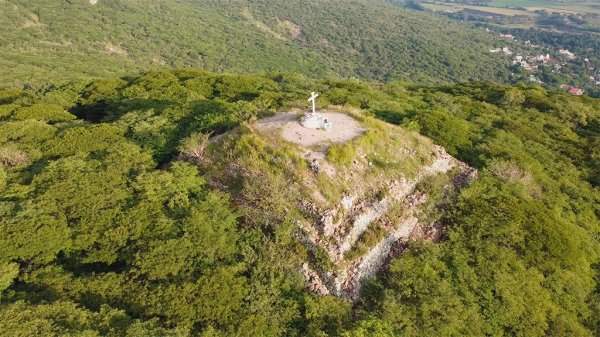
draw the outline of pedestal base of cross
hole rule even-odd
[[[331,122],[326,118],[320,114],[316,112],[316,97],[318,97],[318,93],[312,92],[310,97],[308,101],[312,102],[312,113],[308,113],[303,116],[301,120],[301,123],[304,127],[312,129],[323,129],[328,131],[331,130],[332,126]]]

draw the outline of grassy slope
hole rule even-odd
[[[485,52],[495,39],[480,31],[428,14],[412,12],[376,1],[351,1],[325,0],[313,2],[289,1],[235,1],[186,0],[177,2],[162,0],[134,1],[101,0],[95,7],[85,0],[55,2],[15,0],[0,1],[0,76],[4,85],[36,84],[51,80],[131,74],[143,70],[165,67],[195,67],[218,72],[229,71],[245,72],[294,71],[317,77],[324,76],[360,77],[368,79],[401,79],[432,83],[436,81],[463,81],[506,77],[505,58]]]

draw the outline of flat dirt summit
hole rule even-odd
[[[309,129],[302,126],[299,122],[299,114],[288,112],[279,113],[274,116],[262,119],[256,122],[255,127],[260,131],[267,131],[280,130],[282,139],[306,147],[311,147],[319,144],[330,143],[343,143],[351,140],[363,134],[366,130],[356,119],[347,114],[329,111],[319,113],[333,124],[333,128],[329,131],[323,130]]]

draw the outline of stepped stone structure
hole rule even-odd
[[[415,189],[419,182],[428,177],[448,173],[452,170],[456,170],[453,181],[454,187],[460,189],[476,177],[478,171],[451,157],[442,147],[434,146],[434,159],[432,164],[421,169],[417,177],[411,180],[405,179],[390,181],[387,196],[372,202],[360,201],[357,195],[344,196],[336,208],[324,211],[320,223],[298,223],[299,227],[303,230],[297,237],[311,249],[324,249],[337,269],[330,271],[321,271],[313,269],[307,263],[303,267],[303,271],[313,290],[323,294],[332,294],[352,301],[357,300],[362,282],[375,276],[384,264],[395,246],[409,240],[417,227],[426,230],[430,227],[434,227],[436,223],[421,223],[419,217],[422,213],[421,205],[428,201],[428,195]],[[345,254],[353,248],[359,238],[371,224],[386,214],[395,205],[399,205],[405,210],[395,223],[388,224],[385,235],[363,255],[349,261],[345,259]],[[348,213],[348,217],[340,217],[336,223],[332,221],[332,214]]]
[[[299,119],[295,113],[281,113],[258,121],[246,131],[273,147],[267,151],[261,146],[260,151],[266,166],[257,166],[258,170],[280,164],[278,168],[289,180],[283,188],[290,189],[283,194],[296,197],[282,201],[287,205],[277,214],[258,213],[273,224],[273,219],[284,219],[297,224],[294,236],[305,245],[309,253],[308,260],[299,267],[309,287],[319,294],[330,294],[353,302],[358,298],[362,285],[380,271],[391,257],[402,253],[407,248],[406,242],[416,237],[432,241],[438,240],[443,236],[444,225],[427,210],[443,208],[443,203],[476,178],[477,171],[449,155],[442,147],[434,145],[425,137],[368,117],[329,111],[325,111],[316,115],[334,122],[335,127],[328,132],[316,128],[314,111]],[[251,168],[243,166],[244,161],[230,162],[231,158],[217,163],[209,164],[215,175],[213,186],[224,188],[234,179],[238,179],[235,185],[249,187],[253,184],[267,195],[274,189],[262,187],[269,181],[243,178],[262,175],[262,171],[251,172]],[[293,151],[299,160],[306,160],[304,168],[277,156],[274,149],[286,144],[286,151]],[[249,204],[242,191],[237,190],[239,206],[252,212],[260,201],[253,195]],[[332,162],[331,147],[347,148],[341,152],[347,157]],[[231,142],[241,135],[228,137],[219,137],[215,142]],[[218,158],[225,143],[214,144],[214,151]],[[432,199],[431,195],[443,195],[437,200]],[[327,266],[323,265],[323,257],[327,260]],[[311,96],[313,104],[317,94]],[[279,202],[282,194],[276,194]]]

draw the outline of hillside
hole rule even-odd
[[[244,216],[244,222],[259,224],[263,222],[278,226],[287,223],[297,227],[293,235],[308,248],[309,257],[302,266],[310,288],[322,295],[333,295],[353,302],[357,300],[362,286],[379,271],[391,252],[401,250],[403,244],[419,233],[429,233],[432,240],[439,239],[439,224],[431,209],[439,209],[461,188],[476,177],[476,171],[448,155],[441,147],[434,146],[429,139],[362,115],[330,111],[323,114],[334,125],[331,131],[318,131],[302,128],[293,113],[281,113],[225,134],[208,144],[201,155],[193,157],[192,162],[198,164],[211,184],[231,194]],[[345,133],[350,129],[357,130],[353,135]]]
[[[548,92],[539,87],[472,84],[426,87],[389,83],[308,79],[301,75],[256,76],[208,73],[197,70],[172,70],[122,78],[110,77],[88,83],[46,84],[38,89],[0,89],[0,335],[15,336],[458,336],[597,336],[600,329],[598,271],[600,256],[600,100]],[[306,111],[309,92],[319,91],[318,108],[350,126],[347,136],[306,143],[285,132],[295,113]]]
[[[218,72],[234,71],[248,73],[285,71],[302,73],[313,78],[328,76],[374,80],[409,80],[416,83],[435,83],[452,81],[503,80],[508,79],[507,60],[499,55],[492,55],[487,50],[501,41],[480,30],[429,14],[411,11],[380,1],[359,1],[325,0],[313,2],[299,1],[236,0],[232,1],[189,0],[179,1],[156,0],[138,1],[100,0],[94,6],[87,0],[56,1],[5,0],[0,3],[0,73],[4,86],[30,84],[37,86],[62,79],[96,78],[108,75],[121,76],[151,69],[192,67]]]

